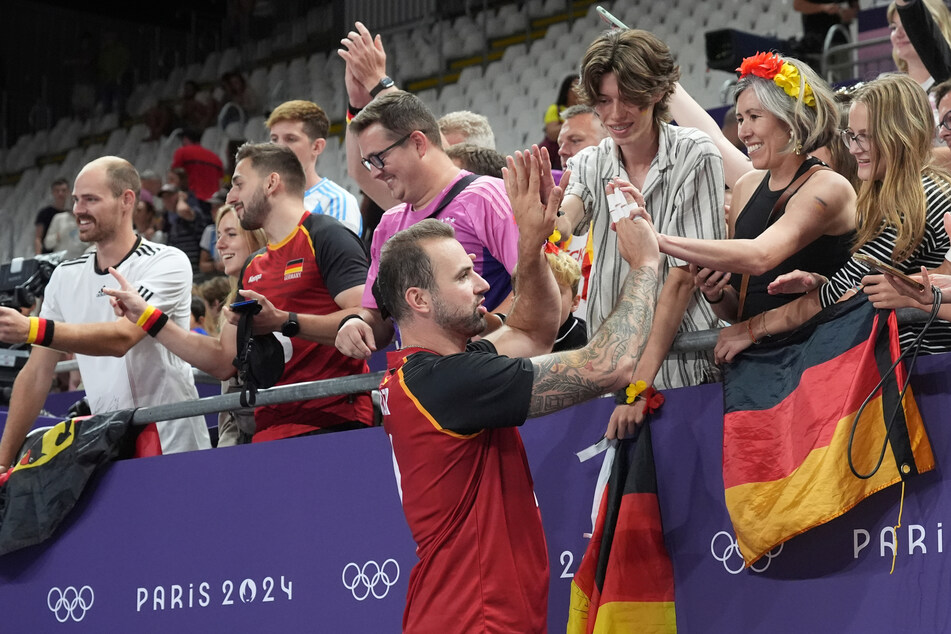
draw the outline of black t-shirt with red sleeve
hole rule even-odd
[[[280,243],[269,245],[251,256],[241,275],[241,288],[261,293],[278,309],[304,314],[324,315],[340,310],[334,299],[339,293],[366,283],[368,260],[364,245],[351,231],[332,217],[305,212],[298,227]],[[370,425],[372,421],[372,406],[369,395],[364,393],[259,407],[255,412],[256,431],[253,441],[261,441],[289,437],[354,421]],[[293,352],[277,385],[306,382],[368,372],[366,362],[345,356],[334,347],[296,337],[291,339]]]
[[[545,632],[546,626],[549,569],[545,539],[528,463],[517,427],[524,422],[529,408],[533,379],[532,362],[498,355],[492,343],[482,341],[469,345],[465,353],[442,356],[427,350],[411,348],[388,353],[388,370],[381,386],[384,428],[391,439],[405,516],[417,545],[418,562],[411,574],[403,623],[404,632]]]

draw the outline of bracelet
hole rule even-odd
[[[751,319],[747,321],[747,323],[748,331],[750,339],[753,344],[758,344],[759,342],[755,337],[753,332],[752,325],[752,319]]]
[[[350,320],[354,319],[358,319],[366,323],[362,316],[358,314],[349,314],[342,319],[338,326],[337,331],[339,332],[345,324]]]
[[[704,298],[706,299],[707,303],[711,305],[719,303],[723,301],[725,296],[725,290],[721,288],[719,298],[712,300],[704,294]]]
[[[166,324],[169,317],[157,308],[151,305],[147,305],[146,309],[135,324],[147,332],[150,336],[155,337]]]
[[[48,319],[31,316],[29,319],[29,332],[27,338],[26,343],[44,346],[48,346],[52,343],[54,331],[54,321]]]
[[[348,102],[346,116],[346,122],[348,125],[362,110],[362,108],[357,108]]]
[[[761,312],[762,318],[762,327],[765,333],[765,337],[771,338],[772,336],[768,329],[766,325],[766,314],[765,310],[762,314]]]

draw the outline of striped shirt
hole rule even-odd
[[[944,212],[951,212],[951,187],[943,183],[939,184],[929,175],[925,174],[921,177],[926,197],[926,224],[923,239],[909,258],[902,262],[893,262],[892,255],[897,239],[897,230],[891,226],[885,226],[878,236],[858,249],[857,253],[869,255],[894,266],[907,274],[918,274],[922,265],[932,270],[942,264],[951,245],[951,241],[943,225]],[[847,292],[859,286],[864,275],[877,273],[851,258],[829,281],[820,288],[820,301],[823,308],[832,305]],[[951,351],[951,323],[937,319],[922,342],[921,354],[930,354]],[[899,325],[899,338],[902,349],[907,348],[922,329],[922,324]]]
[[[307,190],[304,195],[305,208],[311,211],[311,213],[328,215],[338,220],[360,237],[363,228],[362,217],[357,199],[349,192],[329,179],[324,177],[315,185]]]
[[[659,146],[641,190],[657,231],[664,234],[703,239],[724,239],[726,234],[723,218],[724,182],[722,158],[708,135],[692,128],[673,126],[661,123],[659,129]],[[595,332],[613,308],[630,268],[619,252],[616,235],[610,228],[609,205],[605,190],[606,184],[615,177],[630,181],[614,141],[608,137],[597,146],[584,149],[567,162],[572,176],[565,195],[577,195],[584,204],[585,216],[577,227],[583,231],[591,220],[593,259],[588,294],[587,320],[590,334]],[[692,385],[719,380],[719,372],[714,364],[711,351],[667,356],[657,374],[654,385],[661,389]],[[718,318],[695,290],[677,333],[703,330],[718,327]],[[662,256],[658,292],[666,280],[671,267],[686,266],[686,262],[670,256]]]

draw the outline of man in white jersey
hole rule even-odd
[[[0,307],[0,342],[34,344],[30,357],[15,381],[7,420],[0,443],[0,473],[8,470],[46,399],[55,366],[66,351],[76,354],[92,413],[181,401],[198,397],[189,366],[157,343],[143,328],[115,316],[107,295],[100,290],[105,286],[118,286],[107,270],[113,267],[134,283],[143,297],[161,311],[161,316],[188,328],[191,300],[192,271],[186,256],[178,249],[140,239],[133,231],[131,219],[141,179],[132,165],[119,157],[102,157],[86,165],[75,179],[73,208],[82,241],[95,244],[95,250],[56,268],[47,286],[40,317],[25,317],[17,311]],[[152,424],[140,433],[136,443],[136,456],[156,455],[211,447],[208,432],[202,416]]]
[[[361,235],[363,225],[358,201],[352,194],[326,177],[319,176],[316,170],[317,159],[326,147],[326,138],[329,128],[329,120],[323,109],[313,102],[302,100],[293,100],[281,104],[271,112],[266,124],[270,132],[270,142],[290,148],[301,162],[305,175],[304,206],[309,211],[334,217],[357,235]]]

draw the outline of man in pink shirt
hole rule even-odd
[[[511,301],[510,275],[517,261],[518,232],[502,180],[486,176],[477,177],[457,168],[442,149],[438,124],[429,109],[414,95],[400,91],[390,91],[373,99],[350,123],[350,133],[356,136],[364,165],[373,178],[385,183],[391,195],[402,202],[385,212],[375,231],[371,247],[371,262],[363,300],[363,308],[342,323],[336,343],[342,353],[358,358],[366,358],[374,351],[388,344],[393,334],[392,323],[381,314],[372,290],[376,280],[382,246],[390,236],[428,217],[434,217],[452,226],[458,240],[474,258],[475,271],[492,285],[484,303],[489,309],[504,312]]]

